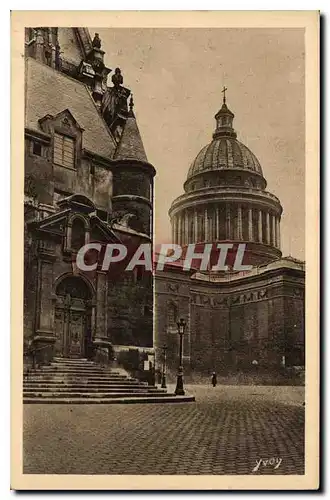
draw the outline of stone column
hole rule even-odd
[[[185,238],[184,243],[187,244],[189,243],[189,217],[188,210],[186,210],[185,213]]]
[[[53,259],[45,257],[39,257],[38,261],[37,290],[37,303],[35,323],[35,334],[44,337],[54,337],[54,298],[52,294],[53,286]],[[39,251],[43,251],[40,248]]]
[[[177,220],[175,214],[172,219],[172,223],[173,235],[172,241],[175,245],[177,242]]]
[[[220,227],[219,212],[219,208],[217,205],[216,210],[216,240],[219,240],[220,236]]]
[[[65,250],[71,250],[72,232],[72,222],[69,222],[68,226],[67,227],[65,238],[64,246]]]
[[[276,244],[276,218],[274,213],[271,217],[272,217],[272,244],[275,248]]]
[[[270,238],[270,215],[268,210],[266,213],[266,240],[267,244],[269,244],[271,243]]]
[[[262,212],[263,211],[259,210],[258,215],[258,241],[262,243]]]
[[[91,312],[91,336],[92,340],[94,340],[96,335],[96,304],[94,303],[92,303]]]
[[[197,210],[195,207],[194,214],[194,235],[193,239],[195,243],[198,241],[198,215]]]
[[[249,241],[253,241],[253,223],[252,208],[249,208],[248,211],[248,237]]]
[[[237,210],[237,227],[236,229],[237,239],[240,240],[242,239],[242,210],[241,205],[238,205]]]
[[[107,336],[107,323],[106,319],[107,307],[107,272],[97,271],[96,296],[96,322],[95,335],[96,339],[101,339]]]
[[[177,217],[178,217],[178,231],[177,244],[179,244],[179,246],[182,242],[182,216],[180,212]]]
[[[207,241],[209,236],[208,221],[208,212],[207,208],[205,208],[204,217],[204,226],[205,234],[204,241]]]
[[[280,232],[280,218],[278,217],[276,217],[276,245],[278,249],[281,249]]]
[[[227,240],[231,240],[232,239],[231,232],[231,210],[229,205],[226,205],[226,238]]]

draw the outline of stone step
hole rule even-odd
[[[116,378],[105,376],[86,375],[82,376],[83,375],[67,374],[49,374],[45,375],[41,374],[30,374],[25,376],[23,380],[25,381],[32,380],[43,380],[47,381],[58,380],[69,381],[73,380],[96,381],[94,382],[103,381],[107,381],[110,383],[123,383],[127,382],[136,381],[135,379],[131,379],[126,377],[120,378]]]
[[[27,392],[31,391],[38,392],[36,391],[43,392],[64,392],[73,391],[80,392],[99,392],[134,391],[155,391],[160,390],[151,386],[150,387],[137,385],[127,386],[96,386],[92,387],[88,385],[84,386],[78,385],[69,385],[61,386],[57,384],[53,386],[43,385],[32,385],[28,384],[23,386],[23,391]],[[166,392],[162,390],[161,392]]]
[[[93,366],[97,366],[99,365],[96,361],[84,359],[80,359],[60,358],[55,358],[57,357],[53,358],[51,362],[53,363],[70,366],[78,366],[82,365],[84,366],[88,366],[92,365]]]
[[[170,394],[163,392],[146,392],[145,390],[141,390],[141,393],[135,390],[130,391],[106,392],[105,393],[101,392],[92,393],[90,392],[57,392],[53,391],[49,392],[36,391],[32,392],[23,392],[23,398],[33,398],[37,397],[48,398],[91,398],[113,398],[130,396],[139,397],[147,397],[156,395],[160,397],[169,397]]]
[[[93,361],[86,361],[88,360],[82,361],[78,361],[80,360],[74,361],[68,361],[54,360],[54,358],[51,362],[51,364],[58,366],[73,366],[71,367],[80,366],[100,366],[99,364]]]
[[[58,370],[36,369],[32,369],[26,372],[26,376],[35,374],[46,375],[44,376],[55,374],[53,375],[64,374],[71,375],[69,374],[82,375],[88,375],[105,376],[110,377],[114,379],[120,379],[131,378],[127,375],[123,374],[120,375],[114,374],[109,371],[95,371],[67,370]]]
[[[35,380],[45,380],[45,382],[49,383],[53,381],[61,381],[65,382],[69,381],[81,380],[85,383],[89,381],[92,382],[107,382],[110,384],[125,384],[128,382],[132,382],[145,383],[139,381],[135,378],[130,378],[126,377],[120,378],[115,378],[106,376],[102,377],[97,376],[93,375],[86,375],[83,377],[80,375],[76,376],[73,374],[64,374],[58,373],[54,375],[44,375],[39,373],[27,375],[23,379],[24,381]]]
[[[130,378],[130,377],[124,375],[120,376],[113,376],[106,372],[93,372],[61,371],[47,371],[43,372],[37,371],[29,372],[25,374],[26,377],[31,376],[43,376],[47,377],[56,376],[71,377],[69,376],[82,377],[92,377],[105,378],[109,378],[113,380],[124,380]]]
[[[55,358],[50,365],[31,370],[25,374],[23,382],[23,404],[102,404],[125,403],[173,403],[194,401],[194,396],[177,396],[170,394],[164,389],[149,385],[131,377],[122,370],[115,371],[109,366],[101,366],[86,359],[77,359]]]
[[[44,366],[41,368],[39,370],[45,373],[53,372],[68,373],[98,373],[100,374],[107,373],[117,377],[126,376],[122,374],[113,374],[110,369],[93,367],[73,368],[75,367],[63,367],[52,365],[48,365],[50,366]]]
[[[173,403],[180,403],[195,402],[195,397],[189,395],[181,396],[169,395],[166,398],[152,395],[148,397],[139,397],[131,396],[127,397],[121,396],[117,398],[106,398],[102,397],[98,398],[58,398],[48,398],[40,397],[30,398],[26,397],[22,400],[24,404],[134,404],[134,403],[138,404],[149,403],[147,404],[158,403],[164,404]]]
[[[54,357],[53,360],[53,362],[58,362],[71,364],[69,363],[95,363],[95,362],[89,359],[85,358],[72,358],[58,357]]]
[[[78,364],[74,365],[65,363],[55,362],[50,363],[52,364],[46,365],[42,365],[42,369],[52,368],[58,370],[70,369],[71,370],[91,370],[106,371],[110,372],[114,375],[122,375],[124,371],[118,371],[120,370],[113,369],[111,365],[103,365],[94,363],[88,364]]]
[[[84,383],[102,383],[119,384],[132,383],[136,383],[139,381],[132,379],[114,379],[106,377],[91,377],[69,376],[60,376],[62,375],[54,376],[38,376],[29,376],[24,378],[24,382],[40,382],[44,381],[47,383],[57,382],[70,383],[78,382],[80,381]]]

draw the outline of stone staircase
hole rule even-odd
[[[116,370],[109,367],[103,367],[92,361],[85,359],[54,358],[50,365],[39,368],[31,369],[24,374],[23,387],[23,404],[96,404],[141,403],[171,403],[188,402],[196,400],[193,396],[177,396],[167,393],[167,391],[129,377],[123,370]]]

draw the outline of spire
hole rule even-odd
[[[138,160],[146,162],[148,161],[134,113],[133,110],[134,104],[132,94],[129,102],[129,110],[126,122],[118,145],[113,159],[118,159],[122,160],[127,159]]]
[[[222,91],[223,95],[223,103],[221,108],[215,116],[216,122],[216,129],[212,137],[215,138],[222,136],[228,136],[236,138],[237,134],[233,128],[233,120],[235,115],[229,109],[226,104],[226,95],[227,87],[224,86]]]

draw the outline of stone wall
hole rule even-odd
[[[26,143],[25,170],[25,192],[29,197],[37,199],[39,203],[50,205],[54,205],[62,198],[71,194],[83,194],[92,200],[98,209],[111,212],[112,183],[112,173],[110,169],[95,158],[82,157],[75,169],[68,169],[52,163],[52,149],[51,145],[42,144],[42,157],[33,153],[33,143],[38,142],[37,139],[27,138]]]
[[[284,268],[251,278],[236,279],[231,282],[216,283],[199,281],[182,272],[160,272],[156,274],[155,343],[157,347],[156,364],[161,365],[161,345],[167,344],[167,366],[172,373],[177,369],[179,348],[177,326],[168,324],[173,315],[170,309],[176,310],[176,317],[184,317],[187,321],[184,349],[184,357],[185,373],[199,373],[206,376],[214,371],[225,374],[239,371],[268,370],[280,370],[282,366],[304,365],[304,273]]]

